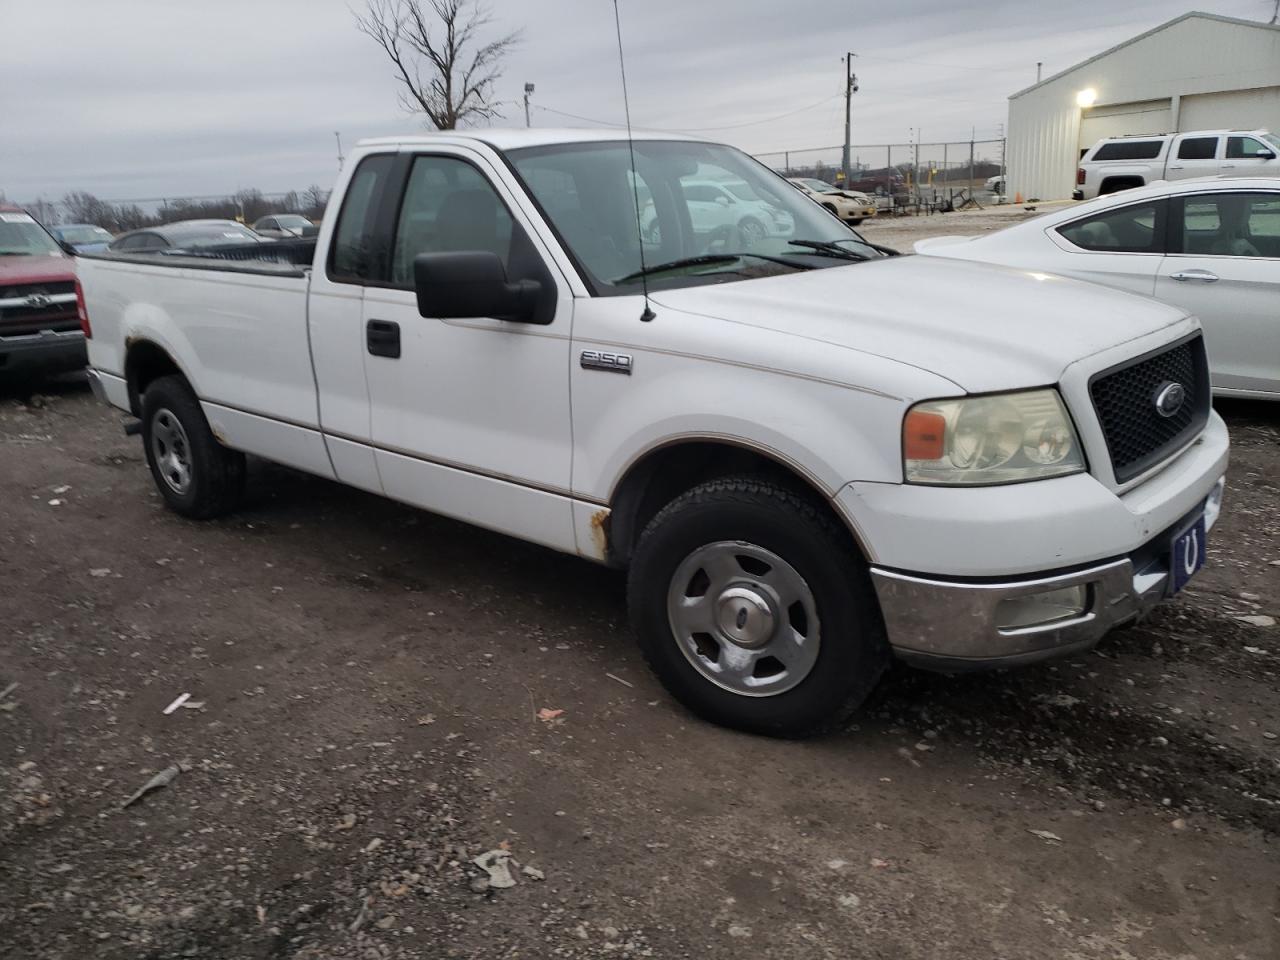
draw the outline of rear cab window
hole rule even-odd
[[[378,262],[387,253],[376,248],[374,227],[380,199],[395,162],[395,154],[385,153],[365,157],[354,172],[344,195],[328,257],[327,276],[333,282],[361,284],[378,273]]]

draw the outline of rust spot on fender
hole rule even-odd
[[[592,513],[589,522],[591,536],[596,555],[602,560],[608,557],[608,523],[611,512],[608,508],[602,508]]]
[[[216,424],[210,424],[210,429],[215,439],[221,444],[225,446],[227,443],[225,435],[220,426]]]

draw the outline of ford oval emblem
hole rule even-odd
[[[1186,390],[1181,383],[1165,381],[1157,389],[1154,400],[1157,413],[1162,417],[1169,418],[1175,415],[1181,408],[1186,398]]]

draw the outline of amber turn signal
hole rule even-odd
[[[928,461],[942,459],[945,449],[946,418],[940,413],[916,410],[911,410],[906,417],[903,425],[904,453],[905,460],[923,460]]]

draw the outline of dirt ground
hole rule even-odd
[[[1280,629],[1237,619],[1280,617],[1280,408],[1223,403],[1234,438],[1225,515],[1210,537],[1210,565],[1183,596],[1085,656],[1019,672],[949,678],[896,669],[852,728],[816,742],[775,742],[701,724],[672,702],[645,670],[629,639],[619,574],[260,462],[251,467],[249,504],[234,518],[199,525],[165,511],[153,490],[138,441],[74,379],[0,394],[0,957],[44,960],[214,958],[766,957],[985,960],[1188,958],[1275,960],[1280,950]],[[473,857],[507,848],[518,884],[476,893]],[[172,764],[177,778],[125,809],[121,802]],[[167,716],[162,710],[184,692],[192,699]]]
[[[1059,208],[1063,202],[1038,203],[1033,205],[998,204],[984,202],[983,208],[971,208],[946,214],[895,217],[881,216],[864,222],[856,228],[870,241],[896,249],[904,253],[913,253],[913,244],[918,240],[941,235],[977,235],[988,233]]]

